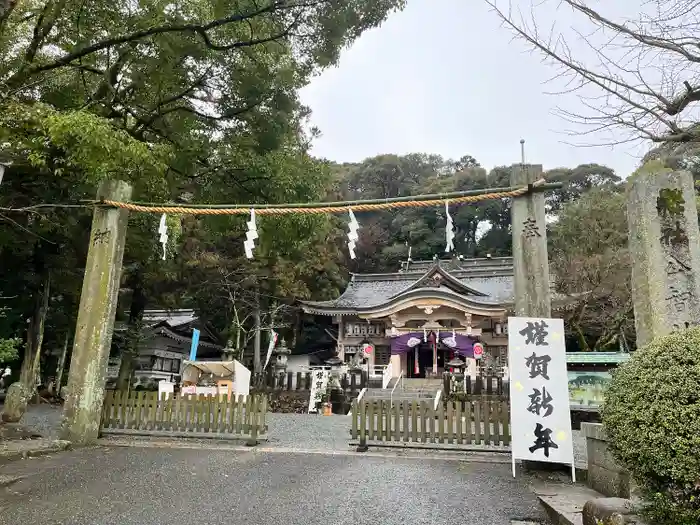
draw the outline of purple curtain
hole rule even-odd
[[[466,357],[473,357],[473,346],[475,339],[471,337],[460,334],[455,334],[453,339],[452,332],[439,332],[439,339],[443,349],[446,348],[452,350],[456,353]],[[401,354],[413,349],[424,342],[424,332],[414,332],[391,338],[391,354]]]

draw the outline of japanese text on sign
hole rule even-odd
[[[512,317],[508,319],[512,441],[513,459],[573,464],[573,449],[565,350],[563,321],[559,319]]]
[[[320,369],[312,371],[312,380],[309,403],[308,410],[309,413],[316,413],[318,409],[317,408],[318,403],[320,403],[328,385],[329,379],[329,371],[324,369]]]

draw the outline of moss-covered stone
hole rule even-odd
[[[15,382],[7,389],[2,416],[2,421],[8,423],[16,423],[20,421],[26,411],[31,393],[31,391],[21,382]]]

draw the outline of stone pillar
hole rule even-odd
[[[698,323],[700,319],[700,283],[698,279],[700,268],[700,236],[693,178],[689,172],[639,173],[627,183],[627,212],[629,231],[629,250],[632,267],[632,292],[638,348],[643,346],[656,337],[665,335],[674,330],[687,328]]]
[[[112,338],[122,266],[128,217],[127,210],[105,207],[96,207],[93,216],[92,228],[74,340],[63,415],[62,437],[77,444],[88,444],[96,441],[99,432],[107,365]],[[103,181],[98,190],[97,199],[125,201],[131,197],[132,188],[125,181]]]
[[[512,225],[512,240],[514,275],[515,316],[524,317],[551,317],[550,279],[547,246],[544,192],[534,192],[513,199],[511,211]],[[512,165],[511,186],[522,186],[531,184],[542,177],[542,165]]]
[[[581,423],[581,432],[586,440],[586,445],[588,465],[587,482],[588,486],[606,496],[611,497],[630,498],[630,474],[617,463],[610,453],[607,444],[608,440],[600,423],[585,423]]]

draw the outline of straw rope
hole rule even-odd
[[[363,212],[392,209],[430,207],[439,205],[447,202],[452,205],[466,204],[482,201],[518,197],[526,194],[531,190],[526,186],[515,190],[450,198],[439,198],[413,201],[409,200],[390,202],[343,204],[335,206],[285,207],[265,207],[265,205],[251,205],[228,208],[199,208],[183,206],[167,206],[145,205],[109,200],[100,201],[100,204],[136,212],[181,215],[245,215],[250,213],[250,209],[255,209],[256,215],[322,214],[347,212],[350,208],[354,212]],[[533,188],[546,184],[543,178],[532,184]]]

